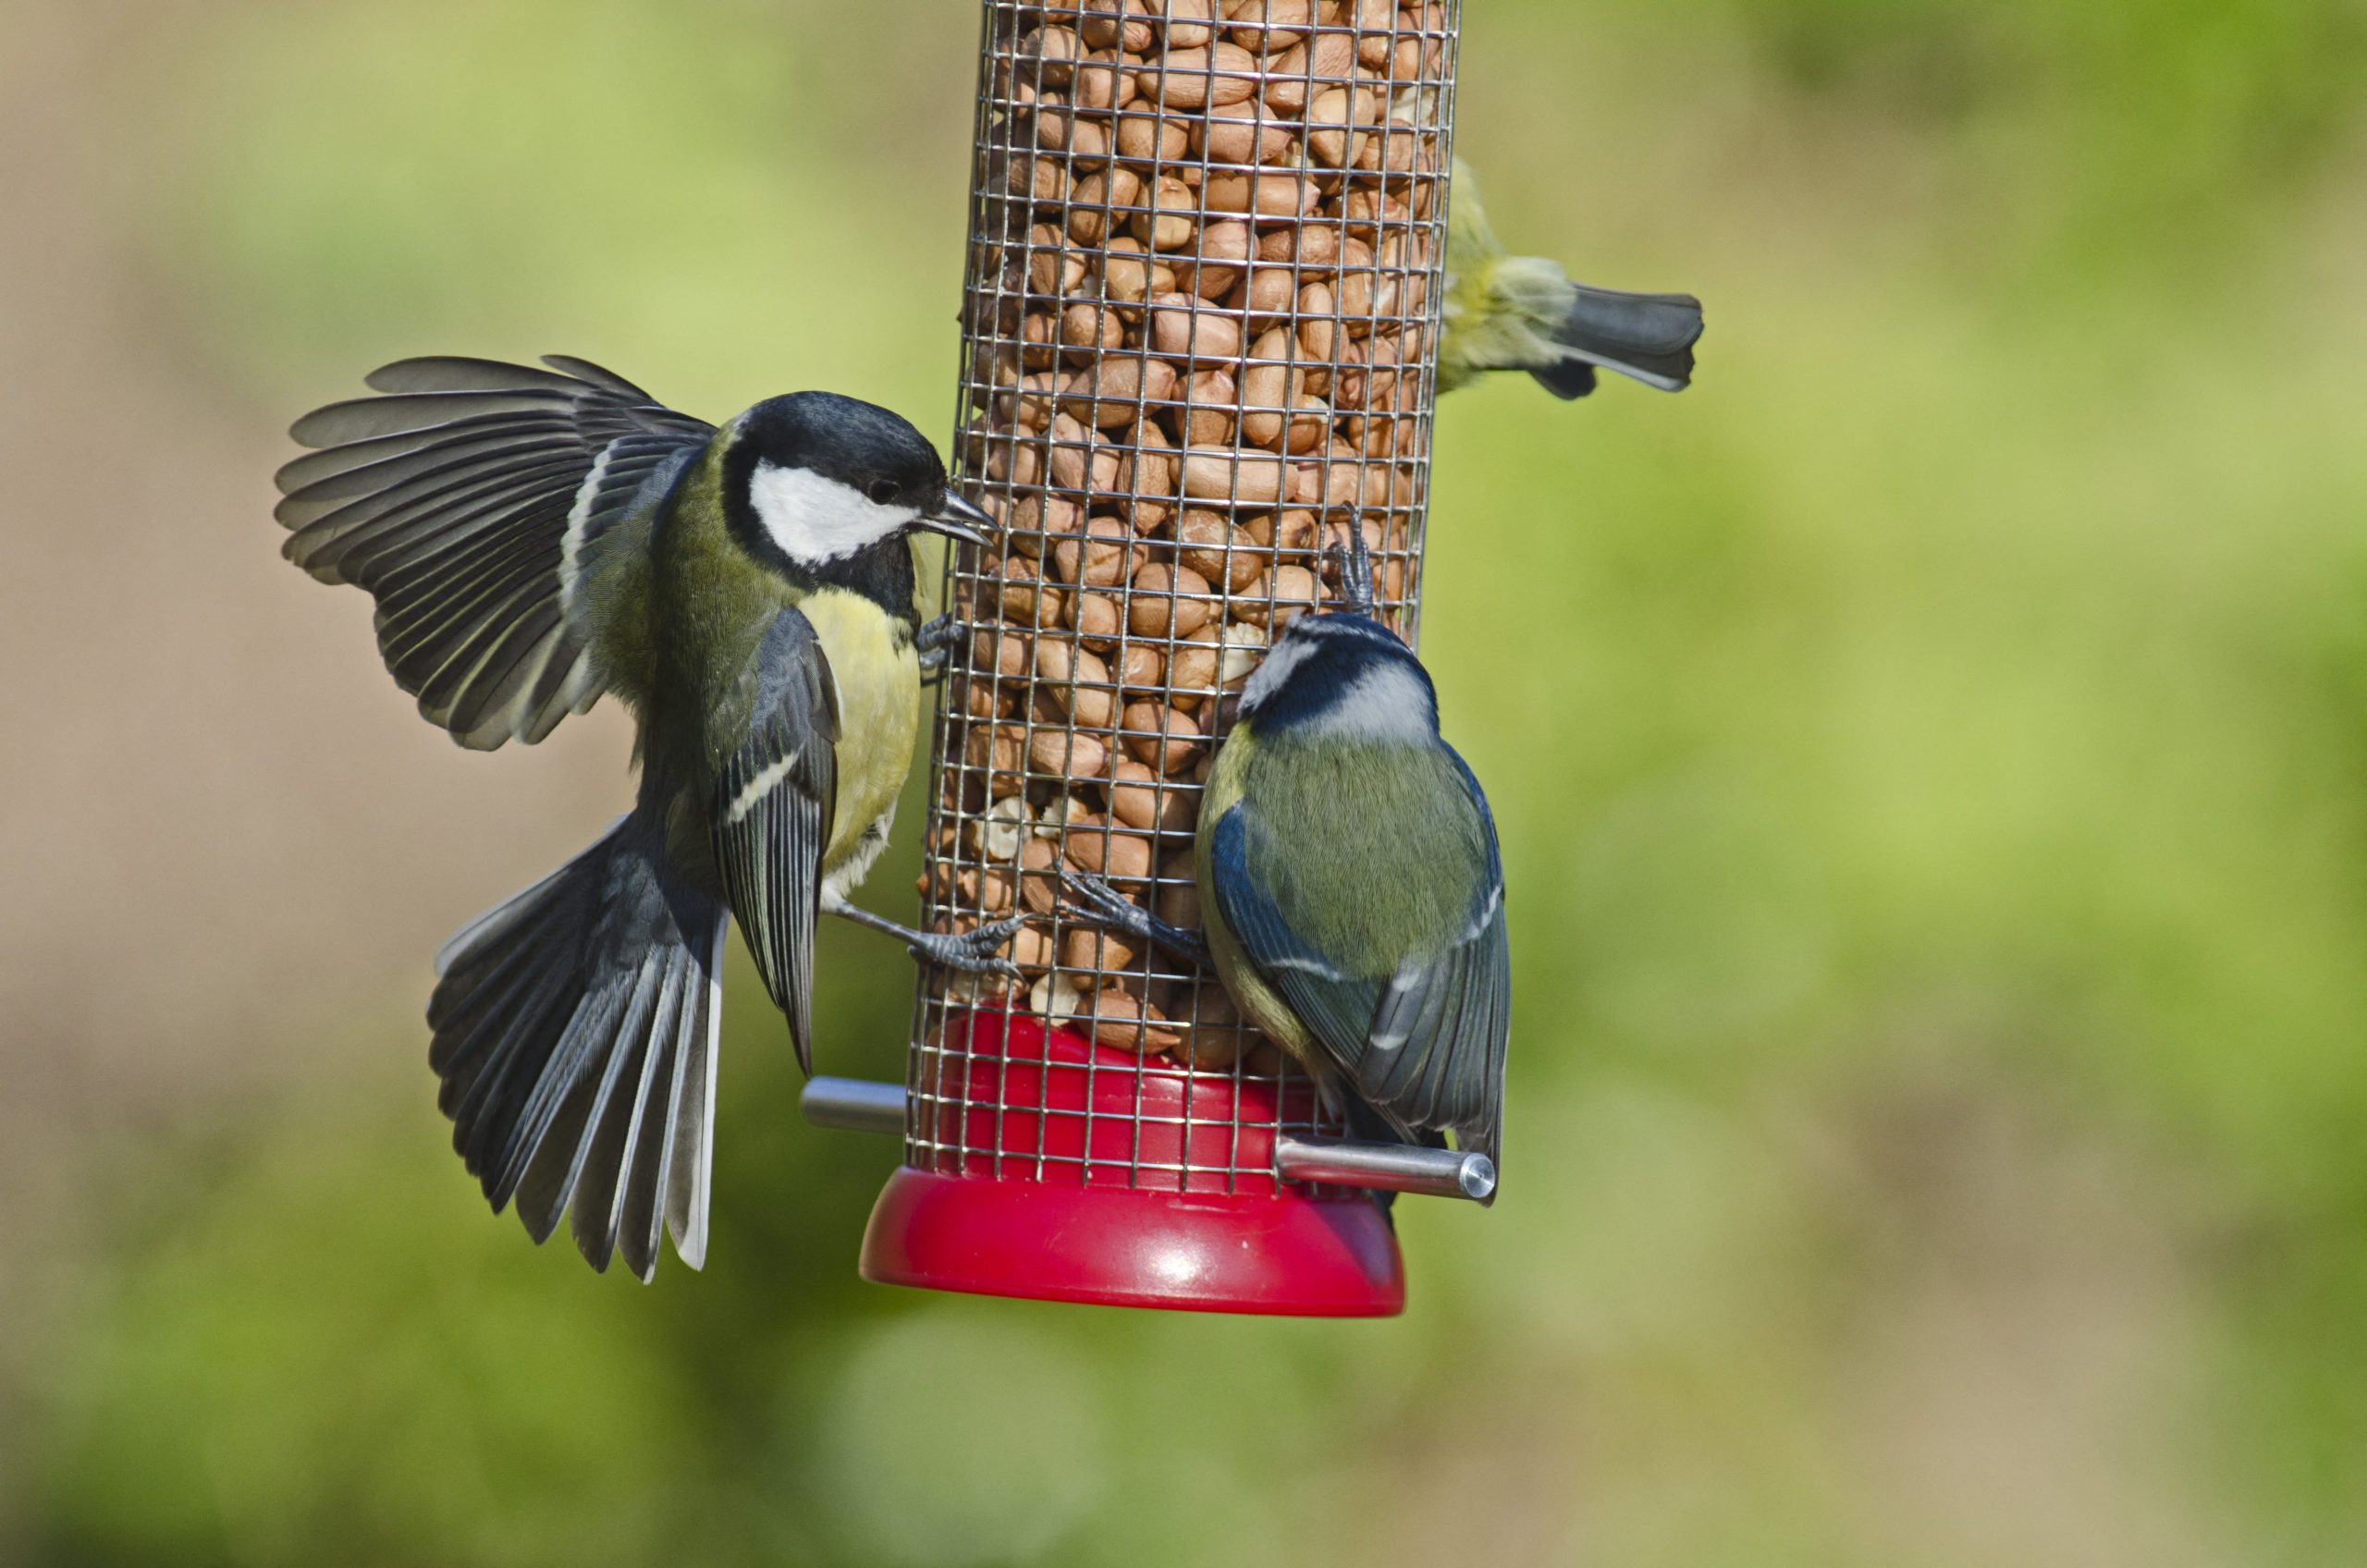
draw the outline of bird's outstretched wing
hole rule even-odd
[[[801,1067],[811,1073],[812,1059],[810,1008],[813,949],[822,877],[821,864],[835,821],[836,747],[840,729],[833,677],[814,627],[794,607],[777,614],[742,676],[751,703],[747,737],[718,775],[712,809],[714,845],[727,896],[770,995],[788,1019]]]
[[[1509,1030],[1509,967],[1500,863],[1492,822],[1477,785],[1459,758],[1446,750],[1457,798],[1442,804],[1456,832],[1484,839],[1486,863],[1466,908],[1417,939],[1378,945],[1315,940],[1309,932],[1324,923],[1301,888],[1361,888],[1393,866],[1422,864],[1416,850],[1366,843],[1359,833],[1282,835],[1259,815],[1253,795],[1230,809],[1211,835],[1211,880],[1224,924],[1254,964],[1340,1067],[1357,1095],[1407,1138],[1451,1128],[1463,1146],[1497,1158],[1504,1057]]]
[[[297,421],[290,435],[313,451],[279,470],[277,519],[292,532],[283,553],[320,580],[362,586],[374,596],[379,645],[389,670],[427,717],[472,749],[544,739],[568,712],[586,709],[608,683],[593,650],[586,606],[602,581],[640,569],[657,499],[715,432],[709,424],[663,407],[640,388],[584,361],[551,356],[542,369],[460,357],[415,358],[386,365],[366,379],[380,395],[327,405]]]

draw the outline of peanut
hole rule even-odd
[[[1314,607],[1318,601],[1318,586],[1313,571],[1297,565],[1279,565],[1267,571],[1234,603],[1234,615],[1254,625],[1278,630],[1297,615]]]
[[[1147,831],[1173,832],[1189,831],[1196,813],[1196,792],[1175,787],[1160,788],[1158,774],[1142,764],[1121,756],[1112,762],[1109,794],[1111,816],[1132,827]]]
[[[1093,1036],[1102,1044],[1152,1055],[1171,1050],[1184,1038],[1159,1010],[1117,986],[1098,991],[1080,1010],[1091,1018]]]
[[[1148,305],[1151,341],[1157,352],[1172,360],[1234,361],[1240,357],[1241,331],[1239,322],[1219,309],[1204,305],[1196,296],[1175,292],[1155,297]]]
[[[1296,147],[1296,140],[1288,124],[1254,96],[1240,103],[1213,108],[1193,133],[1195,145],[1211,164],[1222,165],[1286,164]]]
[[[1122,737],[1126,747],[1141,764],[1171,775],[1189,767],[1196,761],[1204,743],[1199,725],[1188,715],[1159,704],[1139,700],[1127,705],[1122,717]]]
[[[1235,44],[1220,43],[1208,47],[1175,47],[1171,37],[1171,46],[1159,63],[1138,75],[1138,86],[1144,97],[1154,98],[1171,109],[1189,110],[1240,103],[1257,93],[1260,78],[1257,59]]]
[[[1061,948],[1061,963],[1065,969],[1085,973],[1110,973],[1132,969],[1138,963],[1142,949],[1131,939],[1120,934],[1098,927],[1075,926],[1065,932]]]
[[[1216,446],[1194,446],[1184,456],[1183,483],[1184,495],[1203,499],[1219,500],[1246,508],[1270,507],[1282,497],[1285,467],[1278,458],[1236,453]]]
[[[1164,19],[1164,40],[1172,48],[1196,48],[1208,44],[1215,37],[1215,29],[1209,23],[1214,15],[1214,0],[1149,0],[1149,10]]]
[[[1128,603],[1130,629],[1136,637],[1161,639],[1188,637],[1205,625],[1210,613],[1209,584],[1202,575],[1188,567],[1152,563],[1136,571]]]
[[[1099,587],[1114,585],[1133,576],[1147,553],[1125,524],[1111,519],[1097,517],[1088,519],[1082,529],[1056,540],[1051,552],[1053,572],[1064,582],[1083,586]]]
[[[1316,18],[1314,0],[1247,0],[1229,12],[1233,24],[1227,29],[1227,37],[1245,49],[1262,54],[1283,52],[1300,42]]]
[[[1179,561],[1208,583],[1222,582],[1228,592],[1245,589],[1263,569],[1265,562],[1254,539],[1217,512],[1196,508],[1184,511],[1176,521],[1172,531]]]
[[[1094,653],[1049,637],[1037,642],[1033,668],[1066,717],[1084,729],[1099,730],[1110,728],[1116,693],[1107,665]],[[1061,772],[1086,773],[1094,770],[1063,768]]]
[[[1092,49],[1118,49],[1137,54],[1147,48],[1156,33],[1138,0],[1085,0],[1084,8],[1086,13],[1078,28],[1085,43]]]

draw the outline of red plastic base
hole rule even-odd
[[[939,1169],[900,1168],[876,1204],[862,1247],[861,1275],[874,1281],[987,1294],[1117,1305],[1276,1315],[1380,1317],[1404,1310],[1404,1271],[1393,1231],[1380,1208],[1364,1194],[1316,1195],[1245,1174],[1269,1162],[1278,1109],[1270,1086],[1204,1073],[1188,1078],[1017,1014],[985,1011],[953,1016],[927,1068],[946,1080],[920,1122]]]
[[[1221,1196],[1051,1186],[1036,1182],[942,1176],[905,1167],[891,1177],[870,1218],[861,1256],[862,1277],[875,1281],[967,1292],[1114,1305],[1273,1315],[1374,1317],[1396,1315],[1404,1305],[1402,1263],[1390,1226],[1370,1200],[1315,1200],[1299,1197]]]

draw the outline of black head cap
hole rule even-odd
[[[753,557],[793,582],[834,583],[865,594],[903,619],[910,617],[914,566],[909,536],[917,528],[981,544],[993,521],[985,511],[950,490],[943,466],[931,444],[907,421],[885,409],[835,394],[804,391],[760,402],[734,422],[725,451],[721,498],[728,528]]]
[[[803,468],[847,486],[877,504],[907,507],[924,514],[938,509],[946,490],[946,472],[936,448],[910,422],[885,408],[829,392],[807,391],[773,398],[754,406],[743,416],[734,451],[742,480],[758,460],[784,468]]]

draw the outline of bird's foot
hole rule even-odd
[[[918,654],[920,667],[926,681],[941,679],[950,662],[951,652],[971,631],[970,626],[948,612],[933,619],[919,628],[914,637],[914,646]]]
[[[1026,922],[1024,917],[1006,919],[963,933],[932,933],[916,930],[835,898],[824,900],[825,912],[904,942],[913,958],[969,974],[997,975],[1014,980],[1023,977],[1018,966],[995,955]]]
[[[1343,608],[1350,613],[1374,619],[1376,612],[1375,580],[1369,547],[1364,534],[1361,514],[1352,515],[1343,529],[1346,543],[1334,543],[1325,550],[1337,563],[1338,595]]]
[[[1021,970],[1009,960],[996,955],[1026,923],[1026,917],[1014,917],[978,926],[969,932],[943,934],[912,932],[908,950],[919,961],[974,974],[990,974],[1016,980],[1024,977]]]
[[[1212,968],[1212,957],[1201,935],[1166,923],[1124,896],[1100,877],[1061,866],[1060,873],[1065,897],[1061,907],[1063,914],[1078,923],[1104,927],[1160,949],[1196,967],[1205,969]]]

